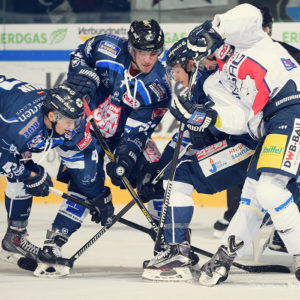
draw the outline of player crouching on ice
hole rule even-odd
[[[270,214],[275,228],[286,245],[289,254],[293,255],[295,276],[300,281],[300,214],[288,185],[293,184],[299,175],[300,139],[300,67],[294,59],[280,44],[273,41],[262,29],[262,16],[260,10],[251,5],[242,4],[221,15],[216,15],[212,24],[208,21],[194,29],[189,36],[189,41],[195,52],[198,46],[203,44],[203,40],[208,35],[213,44],[222,41],[221,35],[225,37],[225,42],[235,47],[235,51],[224,61],[222,57],[228,45],[221,46],[216,50],[220,71],[220,77],[224,91],[236,95],[236,100],[243,104],[248,116],[245,126],[253,137],[260,141],[252,159],[242,193],[240,206],[230,223],[219,248],[213,257],[201,267],[201,273],[199,283],[206,286],[213,286],[226,280],[233,261],[236,257],[241,256],[256,235],[266,211]],[[235,104],[233,100],[232,110]]]
[[[144,271],[142,277],[149,280],[162,281],[187,281],[192,279],[192,267],[190,241],[186,237],[186,233],[192,218],[194,202],[192,196],[194,189],[199,193],[214,194],[244,181],[247,174],[247,168],[257,143],[248,134],[244,134],[239,125],[244,121],[242,109],[238,104],[235,111],[239,112],[239,117],[234,118],[232,109],[228,110],[233,97],[220,91],[216,60],[212,57],[206,57],[206,44],[203,45],[203,51],[198,55],[187,47],[188,42],[186,38],[180,40],[171,47],[167,56],[167,67],[170,80],[174,89],[170,110],[175,118],[186,125],[182,145],[191,142],[193,146],[178,162],[171,193],[170,202],[167,209],[166,218],[164,226],[164,249],[149,261],[144,261]],[[212,166],[211,161],[222,161],[226,162],[223,167],[211,172]],[[169,175],[167,171],[163,181],[166,188]],[[165,153],[169,152],[168,145],[163,154],[161,160],[164,160]],[[194,115],[194,104],[198,109]],[[199,122],[190,122],[191,118]]]
[[[30,214],[33,196],[44,197],[49,195],[49,189],[53,184],[50,176],[42,166],[31,159],[31,152],[44,152],[39,162],[43,159],[51,148],[71,142],[77,138],[82,139],[85,126],[85,119],[82,99],[75,91],[64,85],[48,90],[39,89],[27,83],[13,78],[8,79],[0,75],[0,130],[1,134],[0,143],[0,174],[7,177],[7,184],[5,192],[5,206],[7,211],[8,229],[2,241],[2,249],[0,257],[9,262],[16,263],[21,256],[35,260],[41,249],[32,243],[26,238],[28,234],[26,229]],[[82,128],[82,135],[78,133]]]

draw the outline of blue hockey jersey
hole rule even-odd
[[[136,145],[140,154],[146,142],[165,113],[170,102],[171,96],[171,91],[168,82],[165,69],[161,62],[157,61],[152,70],[147,74],[140,73],[135,76],[131,76],[129,72],[132,57],[128,50],[128,42],[116,36],[110,35],[101,35],[92,38],[79,46],[71,55],[68,77],[70,77],[81,69],[87,65],[92,68],[96,69],[101,81],[100,85],[97,91],[97,96],[91,101],[90,105],[95,119],[104,137],[109,138],[108,142],[114,149],[118,144],[126,143],[130,141]]]
[[[0,175],[4,175],[13,180],[21,180],[29,176],[30,172],[26,167],[26,157],[23,164],[22,155],[28,157],[25,152],[39,152],[58,146],[65,144],[70,144],[75,145],[79,150],[83,143],[86,147],[89,143],[90,139],[84,132],[85,124],[77,131],[73,131],[63,136],[58,135],[55,131],[48,130],[44,122],[44,115],[42,110],[42,106],[46,96],[47,91],[42,89],[37,88],[25,82],[12,78],[7,80],[4,76],[0,76]]]

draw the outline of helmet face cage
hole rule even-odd
[[[132,22],[129,29],[128,34],[129,50],[132,55],[134,50],[151,52],[158,51],[159,56],[162,53],[164,44],[164,34],[158,23],[155,20],[151,19],[152,20],[134,21]]]

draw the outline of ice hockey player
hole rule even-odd
[[[42,166],[31,159],[31,152],[44,152],[44,156],[52,148],[74,140],[78,137],[81,139],[85,137],[75,132],[81,129],[85,129],[85,119],[82,98],[69,87],[62,85],[49,90],[39,89],[25,82],[12,78],[8,79],[4,76],[0,76],[0,130],[1,134],[0,145],[0,174],[7,177],[7,184],[5,192],[5,206],[7,211],[8,229],[2,241],[1,258],[11,262],[16,262],[21,256],[35,259],[40,249],[27,240],[27,226],[31,208],[33,196],[48,196],[50,188],[53,184],[50,176]]]
[[[92,99],[89,104],[97,124],[115,157],[117,162],[109,162],[106,167],[107,173],[110,177],[113,184],[123,188],[122,176],[126,176],[134,187],[138,178],[142,178],[144,173],[143,168],[147,164],[147,160],[156,162],[159,158],[159,151],[155,148],[148,150],[147,146],[149,138],[167,110],[170,100],[171,91],[167,81],[165,67],[157,60],[164,48],[164,35],[158,23],[154,19],[145,21],[135,21],[131,23],[128,33],[128,41],[113,35],[102,35],[93,37],[82,44],[71,55],[68,76],[68,85]],[[104,185],[105,173],[103,169],[104,159],[104,152],[99,145],[98,152],[88,153],[84,151],[84,155],[78,155],[73,151],[60,151],[64,166],[62,174],[68,184],[68,192],[82,199],[90,198],[95,199],[96,205],[102,206],[101,217],[93,220],[104,225],[110,224],[113,211],[110,189]],[[60,276],[59,272],[54,272],[47,274],[48,263],[53,265],[57,256],[61,256],[60,248],[80,226],[87,213],[83,207],[64,201],[47,235],[43,250],[39,258],[41,262],[35,272],[36,276]],[[87,88],[81,81],[85,77],[94,81],[94,85]]]
[[[183,87],[179,95],[173,94],[172,98],[171,113],[180,121],[186,123],[186,129],[183,140],[183,146],[191,141],[193,146],[178,162],[164,228],[164,240],[167,244],[163,250],[152,259],[144,263],[144,271],[142,277],[149,280],[186,281],[192,279],[190,250],[190,246],[187,240],[186,235],[193,213],[194,202],[191,196],[195,188],[198,193],[213,194],[245,181],[248,165],[257,143],[247,134],[242,134],[238,125],[239,118],[233,118],[226,110],[232,100],[232,95],[220,92],[216,84],[215,71],[216,62],[213,57],[203,58],[195,57],[195,53],[187,48],[187,37],[172,45],[167,55],[167,67],[171,83],[180,82],[187,90],[189,86],[193,86],[192,96],[190,100]],[[188,122],[187,113],[182,105],[193,107],[193,103],[201,109],[201,115],[194,114],[192,118],[196,123],[206,118],[216,121],[219,128],[212,126],[204,132],[196,130],[200,127]],[[175,140],[166,148],[160,160],[171,160],[165,158],[165,153],[170,153],[169,147],[174,146]],[[193,76],[197,69],[198,60],[200,60],[200,66],[198,74]],[[168,170],[163,180],[166,187],[168,175]],[[217,111],[221,117],[217,122]],[[199,78],[195,84],[194,77]],[[211,102],[219,98],[219,102]],[[226,133],[219,131],[223,129]],[[207,50],[204,48],[203,54]],[[210,90],[214,92],[207,93]]]
[[[262,16],[260,10],[249,4],[241,4],[223,14],[216,15],[212,23],[217,32],[212,27],[209,21],[195,28],[189,35],[189,42],[195,52],[198,46],[201,51],[205,39],[208,46],[208,52],[214,52],[210,45],[220,45],[224,36],[226,43],[219,47],[216,53],[219,65],[221,81],[224,91],[232,93],[244,106],[245,110],[248,114],[248,119],[244,126],[253,136],[260,140],[259,146],[255,151],[243,189],[241,203],[226,232],[215,255],[207,263],[202,266],[199,283],[203,285],[212,286],[226,280],[232,263],[235,258],[243,253],[259,229],[265,211],[269,212],[275,227],[285,244],[289,253],[294,257],[295,277],[300,281],[300,215],[292,195],[287,186],[295,181],[299,174],[299,120],[300,114],[299,95],[300,73],[299,66],[293,58],[280,44],[273,41],[262,29]],[[234,45],[235,49],[229,58],[222,60],[229,45]],[[235,105],[232,101],[232,111]]]

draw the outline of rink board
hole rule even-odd
[[[217,193],[213,195],[199,194],[196,192],[193,193],[193,197],[195,205],[199,206],[216,207],[226,207],[226,193],[225,191]],[[129,202],[132,198],[127,190],[121,190],[117,187],[111,184],[112,183],[107,178],[106,185],[110,187],[112,192],[114,204],[125,204]],[[55,195],[51,195],[47,197],[34,197],[33,201],[37,203],[52,204],[57,204],[61,202],[61,198]],[[0,202],[4,202],[4,193],[6,185],[6,177],[0,177]],[[67,188],[66,184],[60,182],[53,178],[54,187],[64,192],[67,192]]]

